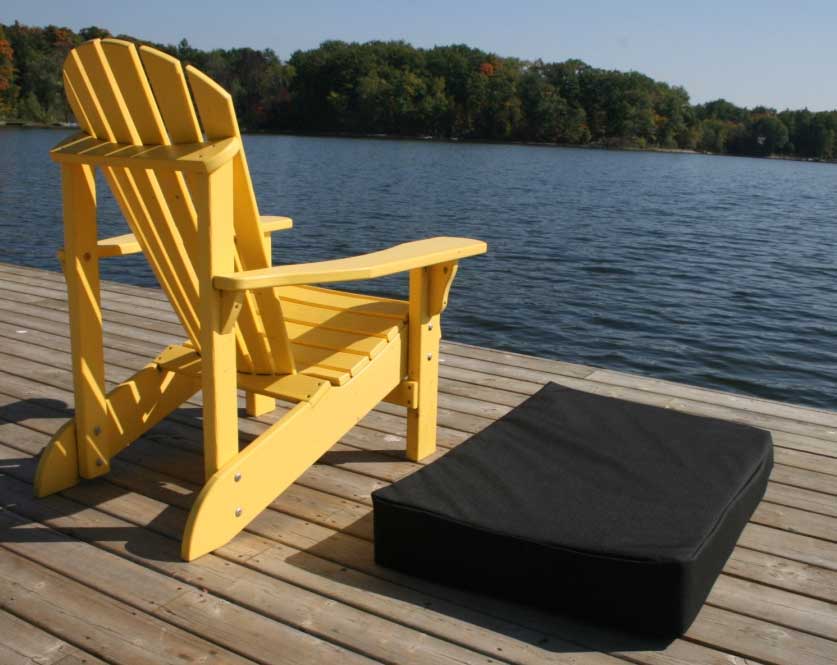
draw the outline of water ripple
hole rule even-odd
[[[462,341],[815,406],[837,408],[837,173],[832,166],[748,159],[507,146],[252,136],[245,141],[261,209],[267,214],[284,214],[295,218],[295,230],[274,235],[274,260],[280,262],[318,260],[370,250],[429,235],[470,235],[488,240],[491,254],[464,263],[445,316],[445,335]],[[4,129],[0,139],[0,261],[58,269],[54,256],[62,236],[58,169],[47,159],[47,150],[62,137],[57,131]],[[103,277],[144,285],[156,283],[141,256],[103,261]],[[101,235],[122,234],[127,230],[108,191],[99,187]],[[390,278],[363,287],[381,295],[406,296],[406,279]]]

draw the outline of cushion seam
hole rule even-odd
[[[516,540],[555,550],[568,552],[601,559],[653,565],[681,563],[681,560],[669,557],[653,558],[647,558],[631,557],[623,555],[594,552],[582,549],[577,549],[571,547],[510,534],[475,525],[469,522],[443,515],[434,511],[398,503],[377,497],[373,496],[373,500],[382,503],[399,510],[404,510],[432,517],[477,531],[507,539]]]
[[[734,505],[740,500],[742,496],[758,476],[766,469],[768,461],[767,455],[763,455],[761,461],[745,482],[740,486],[734,496],[726,503],[722,512],[717,518],[711,529],[696,547],[692,553],[690,561],[696,559],[711,540],[725,520]],[[770,445],[772,446],[772,440]]]

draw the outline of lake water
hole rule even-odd
[[[295,229],[274,235],[274,262],[302,262],[350,255],[432,235],[463,235],[487,240],[490,254],[463,262],[443,321],[449,339],[813,406],[837,409],[837,166],[710,156],[423,142],[248,135],[245,142],[261,212],[294,217]],[[62,243],[59,172],[46,151],[64,135],[60,130],[0,129],[0,261],[58,270],[54,252]],[[156,284],[140,256],[103,261],[105,278],[143,285]],[[111,198],[102,190],[101,235],[127,232]],[[405,296],[406,278],[363,283],[365,291]]]

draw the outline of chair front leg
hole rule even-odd
[[[234,327],[224,326],[222,293],[212,286],[212,276],[234,268],[233,229],[233,182],[232,163],[229,162],[212,173],[194,182],[195,201],[198,214],[198,243],[199,247],[198,274],[200,302],[199,306],[201,354],[202,363],[201,378],[203,405],[204,461],[206,481],[210,479],[223,465],[238,453],[238,414],[236,372],[236,344]]]
[[[86,478],[92,478],[106,473],[109,469],[107,408],[104,379],[103,337],[97,244],[96,195],[93,168],[89,166],[64,164],[61,168],[65,241],[64,270],[67,285],[75,404],[75,440],[79,476]],[[70,428],[62,429],[62,435],[69,446]]]
[[[406,455],[410,460],[417,461],[435,453],[438,403],[438,384],[439,352],[441,336],[441,314],[447,306],[450,289],[458,269],[458,262],[452,261],[410,271],[408,379],[417,385],[417,408],[408,408],[407,439]]]
[[[435,452],[436,444],[439,345],[441,336],[440,325],[440,312],[431,312],[431,269],[426,267],[412,270],[409,277],[410,283],[409,291],[408,358],[408,380],[416,382],[418,391],[417,398],[417,408],[407,408],[407,439],[406,456],[413,461],[418,461]]]

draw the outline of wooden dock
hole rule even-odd
[[[0,663],[339,663],[574,664],[619,665],[730,664],[821,665],[837,663],[837,413],[724,393],[605,370],[452,343],[443,343],[439,441],[444,450],[457,445],[550,381],[593,392],[751,424],[773,431],[776,463],[767,493],[689,633],[666,646],[646,643],[514,605],[425,582],[374,565],[370,492],[419,468],[403,457],[405,422],[402,409],[384,404],[370,414],[229,545],[188,565],[179,560],[179,541],[188,508],[202,479],[200,408],[194,400],[118,456],[109,475],[40,501],[31,496],[36,455],[73,410],[66,298],[62,276],[56,273],[0,263]],[[167,344],[183,340],[179,324],[160,291],[104,282],[102,294],[109,382],[123,380]],[[242,440],[256,436],[273,420],[241,418]]]

